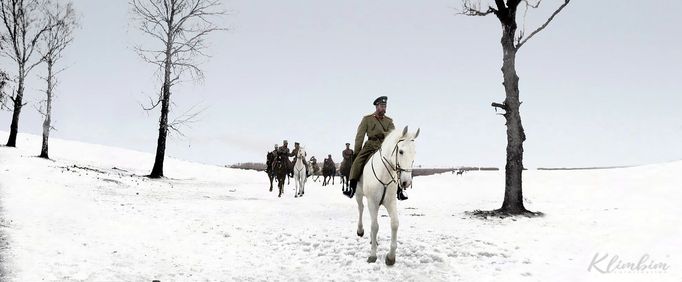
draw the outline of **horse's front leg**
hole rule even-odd
[[[360,238],[364,236],[363,219],[363,215],[364,207],[363,200],[361,195],[355,195],[358,206],[359,217],[358,221],[357,234]]]
[[[270,186],[269,191],[272,192],[273,190],[273,177],[270,175],[269,174]]]
[[[378,222],[378,208],[377,204],[372,202],[372,201],[368,196],[368,208],[370,213],[371,221],[371,232],[370,236],[371,242],[371,250],[370,255],[368,259],[368,263],[372,263],[376,262],[377,258],[377,248],[378,244],[377,239],[378,231],[379,227]]]
[[[399,225],[399,221],[397,212],[396,201],[394,200],[389,202],[387,209],[391,220],[391,238],[390,249],[385,261],[387,265],[391,266],[395,264],[395,254],[397,246],[397,232]]]
[[[304,190],[307,179],[307,176],[303,175],[305,176],[302,176],[301,192],[301,196],[305,195],[304,194]],[[305,171],[304,173],[306,173]]]
[[[294,193],[296,199],[299,195],[299,185],[300,181],[298,179],[297,175],[294,176],[295,183],[294,188]]]
[[[299,196],[302,196],[303,191],[303,187],[302,178],[301,180],[299,176],[298,192]]]
[[[298,186],[298,192],[299,196],[302,196],[303,194],[303,181],[305,181],[305,175],[301,175],[299,176],[298,177],[299,181]],[[303,173],[305,173],[304,171]]]
[[[272,192],[273,190],[273,182],[274,178],[270,178],[270,187],[269,191]]]

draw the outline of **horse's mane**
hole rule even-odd
[[[394,149],[393,147],[396,145],[402,136],[402,130],[398,130],[394,129],[395,130],[390,131],[386,137],[385,138],[381,146],[382,146],[382,151],[386,152]]]

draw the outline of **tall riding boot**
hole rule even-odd
[[[403,193],[403,189],[399,187],[397,191],[397,199],[403,201],[403,200],[407,200],[409,198]]]
[[[351,198],[354,196],[356,189],[357,184],[357,180],[351,179],[349,184],[349,188],[343,191],[343,194],[350,198]]]

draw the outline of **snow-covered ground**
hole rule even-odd
[[[0,231],[7,239],[0,246],[7,281],[191,281],[321,281],[638,281],[682,281],[682,161],[629,168],[575,171],[524,171],[524,192],[527,208],[547,214],[539,218],[472,218],[464,212],[499,208],[503,194],[503,172],[469,172],[460,177],[450,173],[415,178],[409,201],[399,202],[400,223],[396,265],[390,268],[384,264],[390,237],[389,220],[381,209],[378,262],[366,263],[370,248],[368,233],[362,238],[355,236],[357,212],[355,201],[342,197],[339,185],[325,187],[309,181],[304,198],[293,199],[293,181],[282,198],[269,191],[265,173],[238,170],[167,159],[165,169],[167,179],[153,180],[143,177],[152,166],[153,155],[110,147],[53,139],[50,146],[52,161],[36,158],[41,144],[38,136],[19,134],[18,148],[0,147]],[[619,264],[638,263],[644,255],[646,264],[666,263],[666,271],[613,269]],[[0,140],[6,140],[7,132],[0,132]],[[617,256],[609,272],[608,262]],[[365,227],[370,226],[366,212]]]

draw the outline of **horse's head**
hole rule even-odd
[[[399,136],[395,136],[397,139],[394,148],[391,148],[391,154],[389,160],[396,169],[398,176],[398,180],[401,187],[406,188],[411,187],[413,166],[416,153],[415,144],[415,140],[418,136],[420,131],[419,129],[414,133],[409,133],[407,125]]]
[[[305,150],[303,146],[300,146],[297,153],[297,158],[302,160],[305,159],[306,155],[307,155]]]

